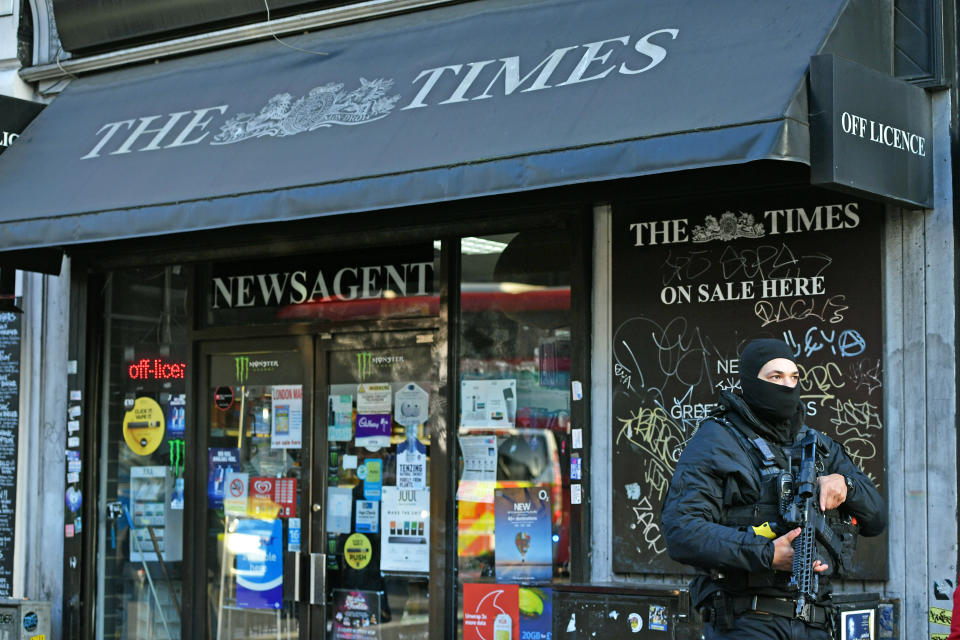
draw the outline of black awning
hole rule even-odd
[[[293,49],[274,40],[78,79],[42,113],[0,161],[0,248],[8,250],[69,245],[385,208],[766,159],[809,163],[805,75],[811,55],[821,52],[842,11],[843,0],[787,0],[780,2],[681,0],[482,0],[316,32],[285,40]]]

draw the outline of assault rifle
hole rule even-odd
[[[854,520],[846,518],[838,533],[830,526],[824,513],[820,510],[818,497],[817,462],[821,442],[815,432],[809,430],[801,442],[802,456],[793,490],[788,492],[787,499],[781,501],[782,515],[785,524],[792,529],[800,526],[802,532],[793,540],[794,556],[791,579],[788,586],[798,592],[795,616],[804,621],[810,621],[812,605],[818,596],[819,576],[813,569],[814,560],[819,559],[817,545],[818,541],[829,555],[838,573],[849,567],[855,539]]]

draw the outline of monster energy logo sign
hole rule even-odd
[[[245,383],[248,379],[251,372],[264,372],[273,370],[279,367],[279,360],[252,360],[247,356],[239,356],[235,358],[235,369],[237,382],[241,384]]]
[[[392,356],[375,355],[370,352],[360,352],[356,354],[358,376],[360,380],[364,380],[373,373],[374,370],[382,366],[390,366],[394,364],[404,362],[404,356],[400,355]]]

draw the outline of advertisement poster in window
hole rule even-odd
[[[332,442],[339,442],[350,441],[353,436],[353,396],[349,394],[340,394],[330,396],[329,400],[328,417],[328,440]]]
[[[237,521],[236,530],[230,536],[237,536],[237,542],[234,546],[238,551],[236,557],[236,605],[240,608],[265,609],[280,609],[282,605],[282,525],[280,520],[263,520],[242,518]]]
[[[517,384],[515,379],[505,379],[501,380],[465,380],[461,382],[461,427],[507,428],[514,426],[516,417],[516,388]]]
[[[498,580],[522,581],[551,580],[553,573],[553,548],[549,492],[546,488],[525,487],[497,489],[495,493],[495,558],[496,576]]]
[[[520,638],[519,625],[518,586],[508,584],[468,583],[463,585],[463,640],[494,640],[499,637],[516,638]],[[496,631],[501,631],[500,636],[496,635]]]
[[[412,572],[429,572],[429,533],[430,495],[429,491],[400,490],[393,486],[384,486],[382,493],[380,570],[385,571]]]
[[[524,640],[551,640],[553,633],[552,589],[546,588],[536,588],[505,584],[465,583],[463,594],[463,640],[498,640],[502,638],[518,638]]]
[[[239,449],[233,448],[208,448],[208,508],[217,509],[222,508],[226,486],[226,476],[228,472],[241,470]]]
[[[426,472],[427,462],[426,447],[414,437],[406,440],[397,446],[397,489],[403,489],[422,490],[426,488]]]
[[[492,503],[494,498],[494,491],[496,483],[498,452],[498,445],[496,436],[461,436],[459,440],[463,464],[463,468],[457,492],[458,501]]]
[[[276,448],[300,448],[302,444],[302,385],[278,385],[272,387],[272,408],[271,447]]]
[[[333,594],[334,622],[333,627],[333,640],[375,640],[380,638],[379,624],[380,600],[380,593],[373,591],[334,589]]]

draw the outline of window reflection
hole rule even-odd
[[[460,413],[460,483],[458,487],[458,553],[461,582],[548,582],[569,579],[569,484],[563,470],[570,460],[566,445],[570,426],[570,245],[563,233],[548,230],[465,239],[461,242]],[[545,570],[537,564],[546,557]]]

